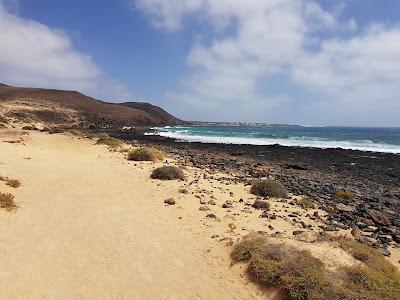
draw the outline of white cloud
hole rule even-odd
[[[340,20],[341,13],[346,7],[342,1],[330,11],[325,10],[315,0],[204,0],[190,1],[136,0],[139,8],[156,15],[157,26],[172,30],[185,25],[182,21],[187,14],[196,15],[199,21],[206,22],[214,28],[214,32],[209,32],[206,40],[196,40],[188,56],[188,65],[191,69],[191,74],[182,80],[181,87],[167,95],[173,100],[179,102],[179,109],[196,112],[195,116],[211,119],[237,119],[278,120],[275,111],[287,111],[282,121],[298,120],[301,112],[304,124],[307,118],[319,123],[339,124],[400,125],[399,120],[394,117],[393,108],[399,108],[400,82],[400,29],[396,27],[373,26],[366,29],[359,29],[354,19]],[[264,87],[270,87],[271,77],[281,76],[281,84],[289,89],[278,92]],[[308,96],[296,95],[300,87]],[[368,114],[374,110],[376,119]],[[300,101],[304,107],[298,109]],[[339,113],[346,110],[348,114]]]
[[[10,6],[3,1],[0,5],[0,82],[21,86],[34,86],[69,89],[79,90],[101,98],[130,97],[129,92],[119,83],[107,78],[89,56],[76,50],[67,34],[61,30],[51,28],[38,22],[24,19],[12,14],[5,8]]]

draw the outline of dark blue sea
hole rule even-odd
[[[352,149],[381,152],[400,153],[400,128],[372,128],[350,127],[317,127],[295,126],[249,125],[211,125],[207,126],[184,126],[155,128],[155,134],[167,137],[175,138],[181,141],[209,143],[244,144],[264,145],[279,144],[285,146],[296,146],[326,148],[335,148]]]

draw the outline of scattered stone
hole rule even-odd
[[[336,205],[336,209],[339,211],[347,212],[351,212],[351,213],[355,212],[355,208],[351,206],[340,203]]]
[[[173,198],[169,198],[169,199],[164,200],[164,204],[165,203],[169,205],[175,205],[176,202],[175,201]]]
[[[182,194],[187,194],[190,192],[186,189],[182,188],[183,189],[179,189],[178,192]]]
[[[215,214],[211,213],[212,214],[208,214],[207,213],[206,218],[214,219],[217,219],[217,216]]]
[[[386,226],[390,226],[391,224],[391,223],[388,217],[383,213],[379,211],[372,209],[367,209],[366,212],[371,218],[375,223]]]
[[[308,169],[305,165],[293,163],[290,163],[285,166],[287,170],[288,169],[301,170],[308,170]]]
[[[377,248],[376,250],[380,253],[385,256],[390,256],[391,254],[391,253],[388,249],[384,248]]]
[[[211,209],[207,206],[202,206],[198,209],[201,211],[207,211]]]
[[[207,204],[206,200],[204,199],[200,199],[200,204],[204,205]]]
[[[211,200],[207,203],[211,205],[216,205],[216,202],[213,200]]]
[[[295,230],[295,232],[294,230],[292,234],[295,236],[297,236],[303,233],[305,231],[301,230]]]

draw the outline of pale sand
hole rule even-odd
[[[65,135],[51,135],[31,131],[20,144],[10,144],[1,141],[22,138],[0,130],[0,175],[18,179],[22,182],[22,187],[14,189],[0,182],[0,191],[13,193],[21,207],[13,214],[0,209],[0,280],[1,298],[8,299],[44,298],[97,299],[273,299],[245,278],[244,265],[230,266],[230,245],[249,233],[259,231],[270,233],[277,231],[284,233],[276,242],[287,242],[311,250],[313,254],[327,261],[328,266],[351,264],[352,259],[341,250],[292,240],[292,230],[300,230],[300,225],[292,223],[285,215],[292,211],[306,212],[300,208],[272,200],[272,210],[283,216],[271,221],[259,218],[260,212],[237,201],[242,197],[245,202],[252,203],[256,197],[249,194],[249,188],[239,184],[229,184],[213,179],[203,179],[204,170],[186,169],[186,182],[153,180],[149,178],[151,170],[163,163],[140,163],[128,162],[122,153],[109,151],[105,146],[94,145],[95,140],[81,139]],[[210,201],[211,193],[215,196],[217,205],[207,205],[212,211],[199,211],[199,197]],[[176,206],[167,206],[162,202],[172,196],[176,201]],[[227,199],[235,202],[232,209],[220,208]],[[205,218],[208,213],[216,213],[218,220]],[[305,219],[316,231],[319,223]],[[190,194],[178,194],[179,188],[186,188]],[[234,224],[235,230],[229,230],[229,224]],[[309,241],[314,237],[299,237]]]

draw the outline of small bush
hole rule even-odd
[[[9,177],[0,176],[0,181],[3,181],[7,183],[5,184],[11,187],[16,188],[17,188],[21,186],[21,184],[19,180],[13,179],[7,178]]]
[[[353,198],[353,194],[351,192],[343,191],[337,191],[336,193],[336,197],[342,199],[347,200],[351,200]]]
[[[256,180],[258,181],[253,181],[250,192],[255,195],[266,197],[271,196],[269,197],[285,198],[287,197],[287,193],[285,188],[280,182],[273,180]]]
[[[172,180],[177,179],[184,180],[184,175],[183,171],[179,168],[175,166],[163,166],[156,169],[152,172],[151,177],[153,179],[168,180]]]
[[[81,131],[73,129],[68,131],[71,135],[79,137],[83,137],[85,134]]]
[[[255,200],[252,206],[253,208],[263,210],[268,210],[266,211],[270,210],[270,203],[267,201],[259,200]]]
[[[348,267],[340,269],[343,273],[343,277],[341,281],[341,285],[335,289],[335,299],[365,299],[372,300],[391,299],[396,300],[400,299],[400,275],[398,271],[394,270],[389,273],[382,272],[374,269],[359,265]]]
[[[101,144],[106,145],[112,148],[116,148],[121,146],[123,143],[121,140],[111,137],[106,134],[99,134],[99,137],[96,143],[97,144]]]
[[[310,199],[306,198],[303,198],[299,200],[298,203],[303,209],[314,209],[315,207],[314,203]]]
[[[231,255],[234,262],[249,261],[248,270],[251,279],[265,287],[276,287],[285,291],[289,299],[299,300],[336,299],[358,300],[362,299],[371,300],[391,299],[400,300],[400,272],[380,254],[368,246],[364,245],[345,237],[335,237],[326,235],[320,240],[337,244],[362,262],[352,266],[340,267],[333,271],[327,271],[323,263],[318,259],[314,257],[307,251],[301,251],[286,245],[268,244],[266,238],[258,237],[251,237],[244,240],[235,247]]]
[[[4,209],[11,212],[12,211],[16,210],[18,207],[18,206],[14,201],[14,197],[12,194],[8,193],[1,193],[0,191],[0,208]]]
[[[250,260],[254,252],[266,243],[266,240],[263,238],[247,238],[249,239],[245,239],[238,244],[236,246],[231,254],[231,257],[234,262],[244,262]]]
[[[248,271],[252,279],[258,283],[266,287],[277,287],[286,291],[290,299],[324,299],[330,289],[324,266],[321,261],[313,257],[310,252],[298,250],[289,246],[273,244],[267,244],[266,239],[260,238],[245,240],[238,244],[232,253],[232,258],[235,262],[242,261],[249,261]]]
[[[135,148],[137,149],[130,150],[128,154],[128,160],[137,161],[152,161],[163,160],[164,158],[164,153],[161,151],[155,148]]]
[[[329,235],[322,239],[331,241],[337,244],[341,248],[368,267],[387,273],[392,273],[394,269],[394,266],[384,258],[384,256],[373,248],[348,237],[342,236],[329,236]]]

